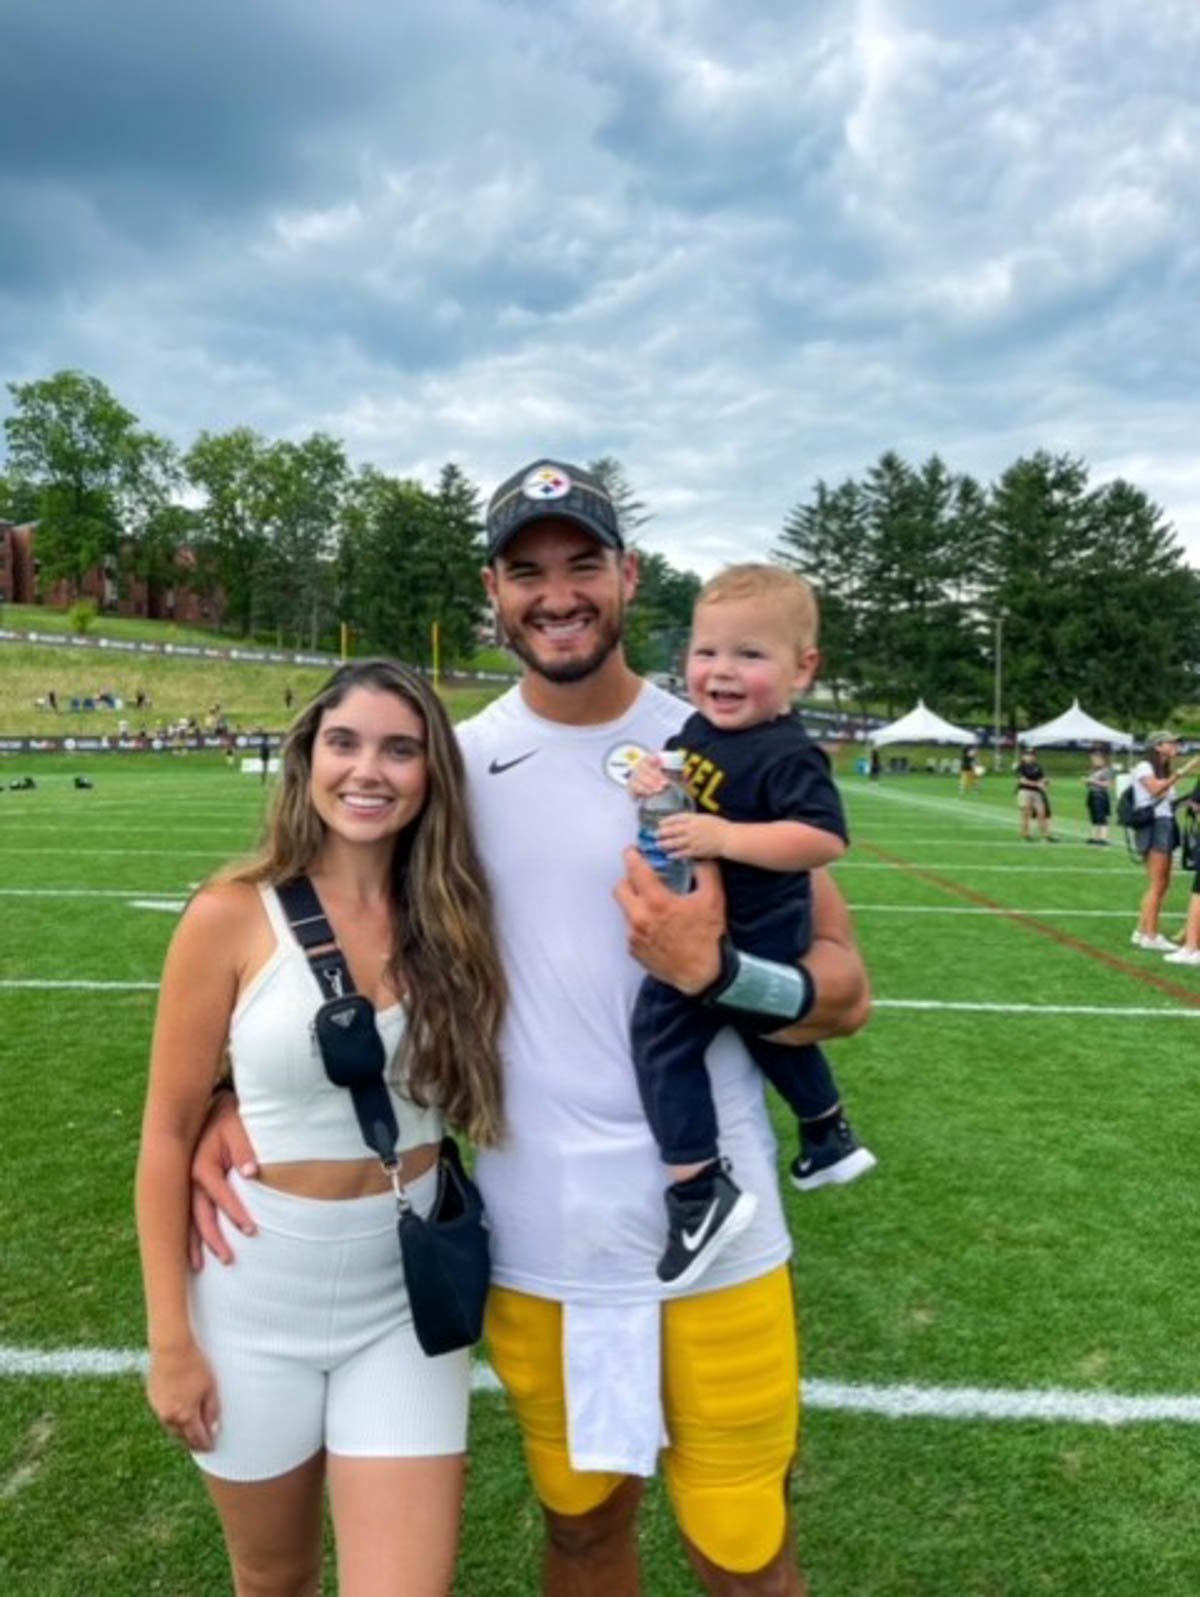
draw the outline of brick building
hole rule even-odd
[[[188,584],[186,573],[197,565],[192,551],[184,547],[179,553],[180,579],[172,585],[148,584],[141,578],[127,579],[122,589],[114,562],[102,563],[85,574],[81,584],[65,579],[50,585],[44,595],[39,595],[36,553],[36,524],[17,526],[0,520],[0,600],[20,604],[46,603],[50,609],[66,609],[80,597],[93,599],[102,612],[124,616],[174,621],[199,626],[220,626],[225,605],[219,588],[209,595]]]
[[[17,525],[0,520],[0,600],[12,603],[36,603],[36,568],[33,552],[33,525]]]

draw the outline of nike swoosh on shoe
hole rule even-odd
[[[703,1243],[712,1227],[719,1205],[719,1200],[714,1198],[699,1226],[689,1233],[685,1228],[681,1232],[681,1241],[686,1251],[694,1253]]]

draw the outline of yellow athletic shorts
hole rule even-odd
[[[786,1480],[796,1450],[799,1421],[799,1348],[790,1271],[785,1265],[752,1282],[666,1302],[663,1307],[664,1414],[671,1442],[661,1455],[666,1483],[682,1533],[715,1565],[736,1574],[758,1570],[777,1555],[787,1534]],[[549,1510],[564,1515],[582,1515],[600,1506],[623,1481],[619,1474],[574,1471],[568,1459],[560,1304],[494,1285],[489,1296],[486,1330],[493,1365],[514,1406],[523,1435],[528,1466],[537,1496]]]

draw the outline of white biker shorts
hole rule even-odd
[[[420,1348],[412,1325],[397,1237],[395,1201],[391,1193],[344,1201],[322,1201],[288,1195],[232,1174],[231,1181],[259,1229],[253,1238],[224,1226],[236,1261],[226,1267],[210,1257],[190,1287],[192,1325],[217,1379],[221,1416],[216,1446],[192,1455],[204,1471],[231,1481],[263,1480],[288,1472],[324,1448],[333,1454],[358,1457],[417,1457],[465,1452],[471,1359],[466,1349],[430,1359]],[[436,1167],[407,1188],[418,1211],[427,1211],[436,1189]]]

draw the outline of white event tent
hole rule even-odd
[[[1103,724],[1086,713],[1075,698],[1068,710],[1056,718],[1018,735],[1018,742],[1029,747],[1071,743],[1099,743],[1128,749],[1134,743],[1131,735]]]
[[[927,743],[949,743],[973,746],[978,740],[975,734],[952,724],[927,708],[920,698],[916,707],[900,719],[869,732],[869,741],[874,745],[898,743],[922,744]]]

